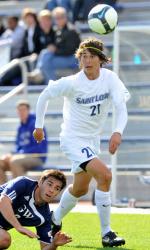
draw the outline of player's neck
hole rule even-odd
[[[91,71],[93,72],[88,71],[84,71],[84,72],[86,76],[89,80],[93,80],[97,79],[100,75],[100,71],[99,70],[97,71]]]
[[[41,206],[45,204],[45,203],[40,197],[39,187],[37,186],[35,190],[34,195],[35,204],[39,206]]]

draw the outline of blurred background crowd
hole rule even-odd
[[[39,11],[28,6],[28,1],[25,1],[27,6],[23,9],[21,13],[15,13],[11,15],[6,14],[2,14],[0,18],[0,40],[7,39],[11,40],[9,60],[25,57],[34,58],[34,62],[31,67],[26,59],[29,73],[28,76],[29,84],[47,84],[50,78],[53,80],[57,78],[56,74],[56,70],[70,69],[76,71],[78,66],[74,54],[81,40],[81,32],[79,26],[76,26],[77,22],[87,23],[87,17],[91,8],[97,4],[102,3],[109,4],[119,11],[121,10],[121,7],[116,0],[49,0],[45,2],[43,0],[43,8]],[[0,86],[13,86],[21,83],[21,75],[20,68],[17,66],[5,74],[0,79]]]

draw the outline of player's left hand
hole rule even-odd
[[[112,154],[114,154],[118,148],[121,143],[121,134],[117,132],[116,132],[114,133],[113,133],[110,139],[109,144],[109,152]]]
[[[56,247],[57,246],[61,246],[68,243],[72,241],[72,238],[66,234],[60,231],[56,233],[54,237],[53,241]]]

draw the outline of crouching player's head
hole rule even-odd
[[[64,174],[61,171],[57,170],[45,170],[42,174],[38,183],[37,193],[36,191],[37,198],[40,203],[43,202],[43,203],[45,202],[50,203],[61,191],[65,186],[66,188],[66,178]]]

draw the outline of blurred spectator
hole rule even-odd
[[[11,41],[10,60],[17,58],[20,58],[22,55],[23,41],[25,33],[25,28],[21,25],[19,23],[19,18],[16,16],[9,16],[7,19],[7,28],[3,34],[2,34],[1,38],[6,39],[8,39],[8,37]],[[6,86],[9,85],[9,86],[16,85],[20,82],[21,82],[21,71],[19,66],[16,66],[12,69],[11,69],[2,76],[1,75],[0,81],[0,85]]]
[[[40,12],[38,16],[39,25],[41,29],[39,36],[40,44],[40,50],[47,48],[47,50],[49,46],[54,45],[54,37],[55,35],[54,30],[52,24],[52,12],[46,9],[41,11]],[[29,73],[28,74],[28,79],[30,84],[43,84],[44,79],[41,73],[38,69],[37,69]]]
[[[10,170],[12,173],[13,177],[16,177],[22,175],[28,170],[38,166],[42,166],[46,160],[47,146],[47,141],[46,137],[45,139],[42,143],[38,144],[35,141],[32,135],[35,124],[35,115],[30,113],[30,104],[26,101],[22,100],[18,102],[17,106],[17,110],[20,121],[20,124],[17,131],[16,142],[16,149],[14,153],[15,154],[11,154],[5,155],[0,159],[0,184],[2,184],[6,182],[6,178],[5,171]]]
[[[78,21],[78,20],[81,21],[86,21],[90,10],[95,6],[98,4],[106,4],[110,5],[114,7],[116,7],[116,4],[117,0],[75,0],[75,1],[73,9],[73,22]]]
[[[117,4],[118,0],[102,0],[103,5],[104,4],[107,4],[115,8],[117,8]]]
[[[39,15],[38,16],[39,25],[41,29],[40,34],[39,41],[40,39],[40,48],[41,50],[47,47],[52,44],[54,44],[54,34],[55,36],[54,30],[52,24],[52,13],[48,10],[45,9],[45,10],[40,11]]]
[[[68,16],[68,18],[72,23],[73,9],[73,4],[74,0],[47,0],[46,4],[44,8],[52,11],[54,9],[57,7],[61,7],[65,8]]]
[[[9,16],[7,19],[7,28],[4,33],[3,33],[1,37],[6,39],[10,38],[12,43],[11,46],[11,51],[10,60],[21,57],[22,50],[23,44],[23,40],[25,32],[25,30],[23,26],[19,24],[19,18],[16,16]]]
[[[5,29],[5,26],[4,26],[2,17],[0,17],[0,36],[4,33]]]
[[[64,69],[69,68],[73,69],[77,68],[77,62],[74,56],[75,51],[77,48],[80,42],[80,37],[78,33],[75,29],[73,25],[68,22],[66,10],[62,7],[57,7],[52,12],[55,23],[55,45],[48,46],[48,48],[44,50],[42,50],[40,54],[38,59],[37,68],[41,70],[45,79],[46,83],[48,83],[49,79],[56,79],[56,70],[59,69]]]
[[[30,54],[35,53],[39,54],[40,50],[40,42],[39,38],[40,30],[38,22],[36,13],[33,9],[29,8],[25,8],[23,11],[22,16],[23,19],[25,24],[26,24],[26,29],[24,38],[24,42],[22,52],[22,56],[32,55]]]
[[[67,12],[73,11],[72,10],[72,1],[70,0],[47,0],[46,4],[44,8],[52,11],[53,9],[57,7],[61,7],[65,8]]]
[[[14,32],[14,37],[16,49],[21,49],[21,51],[19,53],[18,57],[22,57],[30,55],[33,53],[37,53],[37,55],[40,51],[40,43],[39,39],[40,29],[38,23],[36,14],[34,10],[30,8],[26,8],[23,10],[22,17],[26,25],[26,29],[24,29],[24,33],[23,37],[21,36],[19,36],[19,30],[16,35]],[[16,66],[1,77],[0,81],[0,85],[7,86],[12,86],[17,85],[21,83],[21,71],[19,66]],[[12,21],[12,19],[10,23],[9,21],[9,25],[13,26],[14,25]],[[13,55],[15,53],[14,48],[12,51]],[[15,58],[13,57],[15,56],[11,56],[11,59]],[[17,39],[20,39],[20,41],[17,41]],[[17,20],[19,18],[16,18],[16,22]],[[21,27],[23,30],[23,25]]]

